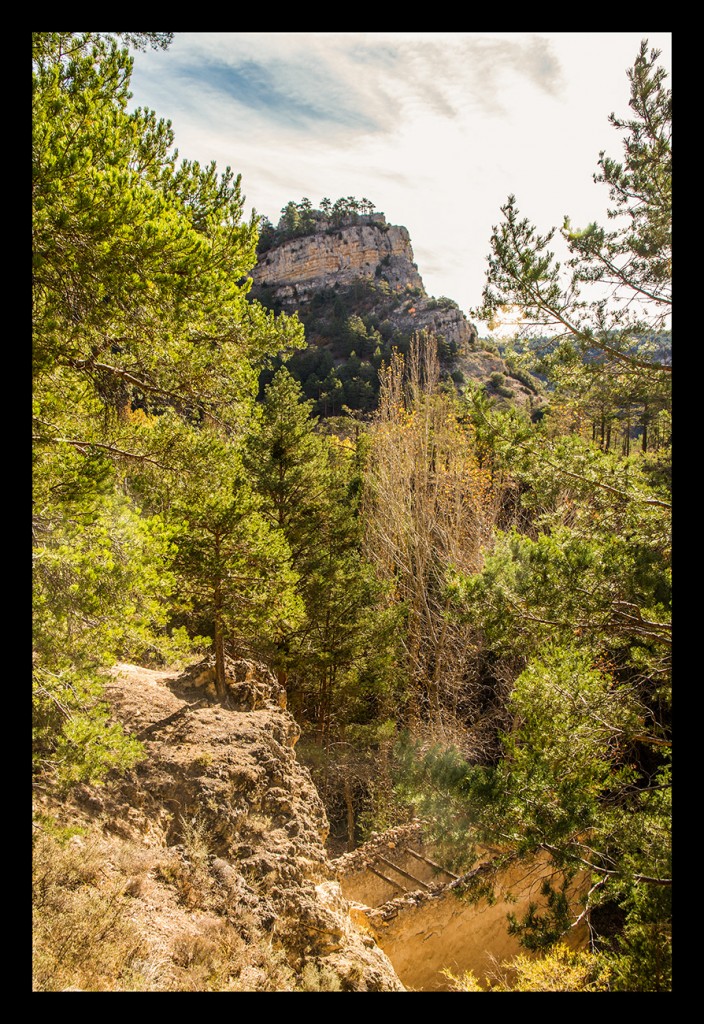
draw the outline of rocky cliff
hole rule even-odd
[[[228,663],[229,707],[214,701],[214,667],[207,661],[182,674],[156,672],[130,665],[118,665],[106,691],[116,719],[144,743],[146,757],[134,771],[101,787],[80,786],[73,798],[59,807],[39,804],[37,819],[76,833],[68,844],[79,864],[62,872],[71,894],[50,885],[52,867],[67,851],[46,849],[37,857],[38,885],[36,989],[259,990],[404,991],[390,962],[367,931],[355,924],[325,849],[328,825],[324,809],[308,771],[297,762],[294,747],[300,731],[285,707],[283,691],[265,667],[241,660]],[[70,970],[86,923],[103,903],[110,907],[101,943],[85,941],[86,956]],[[77,892],[81,892],[81,923],[71,923],[67,940],[57,938]],[[76,878],[94,861],[99,867],[77,887]],[[114,945],[122,934],[130,934],[123,954],[115,954]]]
[[[295,305],[327,287],[342,286],[363,278],[381,277],[397,292],[416,287],[424,292],[423,283],[414,262],[409,234],[406,227],[387,225],[383,216],[377,216],[372,222],[355,224],[290,239],[263,254],[253,273],[254,285],[272,288],[278,299]]]
[[[450,297],[429,297],[415,261],[408,229],[388,224],[383,214],[374,214],[332,227],[318,221],[309,233],[288,238],[273,234],[252,273],[252,296],[274,310],[298,314],[306,328],[309,352],[295,355],[288,366],[304,387],[307,397],[319,401],[317,412],[323,415],[340,412],[343,406],[368,412],[374,407],[378,388],[378,372],[383,362],[388,364],[392,348],[407,352],[413,333],[425,331],[436,337],[443,370],[461,388],[470,383],[483,385],[497,402],[518,404],[531,411],[543,404],[537,381],[516,378],[499,354],[484,351],[475,327]],[[337,394],[339,408],[327,398]]]
[[[387,224],[383,214],[375,214],[363,223],[349,224],[286,240],[262,254],[253,272],[253,294],[290,312],[297,311],[305,317],[316,299],[332,289],[345,297],[350,313],[378,314],[372,320],[388,320],[400,339],[422,329],[430,330],[456,351],[463,351],[476,336],[476,330],[453,301],[432,299],[427,293],[415,262],[409,232],[405,227]],[[371,289],[359,289],[362,282],[370,285]]]

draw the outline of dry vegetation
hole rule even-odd
[[[448,970],[442,971],[451,983],[451,990],[458,992],[492,991],[499,992],[515,991],[526,992],[586,992],[609,991],[610,974],[602,961],[586,950],[572,950],[560,944],[547,954],[539,958],[520,955],[511,960],[497,964],[487,987],[482,986],[471,970],[457,976]]]
[[[392,602],[407,609],[405,629],[401,639],[403,668],[410,682],[405,724],[417,734],[460,747],[469,756],[484,756],[497,727],[494,701],[487,707],[487,689],[480,678],[482,651],[476,628],[450,615],[448,580],[453,574],[479,571],[505,496],[503,480],[482,464],[472,426],[461,416],[457,403],[440,389],[440,368],[436,340],[424,334],[414,336],[407,361],[396,353],[382,376],[378,410],[371,431],[371,454],[363,510],[366,526],[365,553],[389,587]]]
[[[341,985],[335,973],[310,963],[296,971],[276,943],[274,929],[266,930],[243,898],[237,884],[223,875],[209,851],[207,833],[199,823],[185,822],[181,847],[157,850],[133,840],[107,836],[97,829],[58,829],[45,819],[35,829],[33,852],[33,991],[338,991]]]

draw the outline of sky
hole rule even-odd
[[[429,295],[449,297],[488,334],[470,311],[481,303],[493,225],[500,223],[502,204],[514,193],[519,211],[543,233],[569,216],[574,227],[607,220],[608,188],[594,182],[600,152],[622,159],[622,134],[608,123],[609,114],[628,115],[629,85],[627,77],[643,39],[662,52],[658,62],[671,74],[672,32],[525,33],[325,32],[246,32],[242,33],[176,33],[168,50],[135,53],[131,106],[149,107],[172,124],[180,157],[230,168],[241,177],[247,218],[253,210],[277,223],[284,205],[308,197],[317,208],[322,198],[368,198],[391,224],[408,228],[416,263]]]

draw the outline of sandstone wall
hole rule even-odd
[[[403,984],[411,991],[448,991],[452,985],[442,969],[447,969],[457,976],[469,970],[486,987],[498,965],[519,954],[527,955],[517,936],[509,935],[507,915],[512,912],[519,918],[526,913],[530,902],[543,907],[545,899],[540,890],[545,877],[554,874],[554,867],[547,855],[526,863],[514,863],[493,879],[494,897],[491,902],[484,896],[471,902],[463,890],[464,878],[450,880],[450,873],[436,870],[412,855],[412,850],[434,861],[433,852],[423,840],[422,826],[415,824],[385,834],[334,861],[343,895],[354,903],[356,916],[366,918],[370,932],[389,958]],[[576,948],[584,947],[588,938],[587,924],[582,923],[566,937],[566,943]],[[585,879],[576,879],[571,893],[577,918],[580,893],[584,886]],[[377,871],[400,884],[391,886],[378,877]],[[413,875],[423,884],[416,886],[403,872]],[[394,871],[390,864],[396,865],[402,872]]]
[[[384,261],[384,277],[400,289],[407,284],[423,289],[423,282],[413,262],[413,254],[407,228],[400,226],[354,225],[327,232],[292,239],[263,254],[252,273],[255,286],[279,287],[306,286],[310,289],[321,289],[335,284],[346,285],[358,279],[374,277],[380,264]]]

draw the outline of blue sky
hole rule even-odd
[[[644,39],[661,52],[660,63],[670,72],[672,33],[279,33],[176,33],[169,49],[135,54],[132,106],[147,106],[172,122],[180,156],[241,173],[246,215],[253,209],[277,223],[282,207],[290,200],[354,197],[370,199],[391,223],[408,227],[418,269],[430,295],[452,297],[466,313],[480,303],[492,226],[500,221],[500,208],[510,193],[516,194],[518,208],[543,232],[569,215],[574,226],[605,219],[607,189],[593,182],[600,150],[618,159],[622,153],[619,133],[607,123],[609,113],[627,114],[629,87],[626,75]]]

